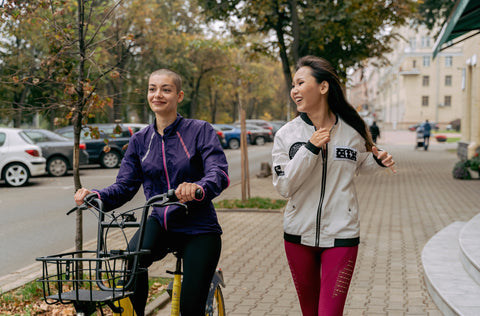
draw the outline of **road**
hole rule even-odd
[[[59,178],[47,177],[33,177],[27,187],[11,188],[0,182],[0,249],[1,253],[0,268],[0,277],[34,263],[36,257],[55,254],[74,247],[75,233],[75,215],[65,216],[66,212],[74,206],[73,201],[74,188],[72,175]],[[96,167],[87,167],[80,170],[82,186],[89,188],[102,188],[114,182],[118,169],[100,169]],[[272,142],[262,146],[249,146],[249,157],[250,175],[254,176],[259,172],[261,162],[271,162],[271,156]],[[225,150],[229,166],[229,175],[232,184],[241,181],[240,150]],[[84,241],[96,238],[96,217],[89,213],[84,213]],[[143,192],[140,191],[133,200],[121,208],[126,209],[130,207],[140,206],[145,202]]]

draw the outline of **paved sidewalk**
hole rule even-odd
[[[424,245],[435,233],[452,222],[468,220],[479,212],[478,195],[480,191],[480,181],[464,181],[452,179],[452,168],[457,159],[454,144],[438,143],[432,137],[429,151],[415,149],[415,133],[406,131],[383,132],[378,145],[392,153],[396,161],[397,175],[387,171],[374,175],[360,175],[356,180],[361,212],[361,242],[355,271],[346,304],[344,315],[386,315],[390,316],[405,315],[442,315],[428,294],[424,281],[421,254]],[[217,213],[224,231],[222,256],[219,265],[223,270],[227,286],[224,290],[227,316],[289,315],[301,315],[298,302],[283,249],[282,224],[283,216],[281,212],[253,212],[228,211]],[[251,196],[278,197],[271,183],[271,178],[261,179],[251,178]],[[232,185],[219,198],[240,198],[240,185]],[[151,271],[161,273],[167,267],[158,265]],[[166,308],[156,316],[168,315]]]
[[[378,145],[392,153],[396,162],[397,175],[387,170],[375,175],[360,175],[356,180],[361,212],[361,242],[355,271],[348,296],[344,315],[386,315],[390,316],[405,315],[423,315],[436,316],[441,314],[427,292],[423,277],[421,252],[426,242],[437,232],[454,221],[467,221],[480,212],[478,193],[480,189],[480,181],[465,181],[452,179],[452,168],[456,161],[455,144],[438,143],[432,136],[429,151],[415,149],[415,133],[407,131],[383,132]],[[218,217],[224,231],[222,253],[219,265],[223,270],[227,286],[223,290],[226,302],[226,310],[228,316],[259,315],[301,315],[298,302],[283,249],[282,211],[233,211],[218,211]],[[273,187],[270,178],[251,178],[251,196],[280,198]],[[0,280],[0,286],[5,289],[39,272],[38,265],[23,270],[7,279]],[[166,259],[154,264],[150,270],[151,275],[165,275],[165,270],[173,268],[173,256],[169,255]],[[218,199],[229,199],[242,197],[239,183],[230,186]],[[166,309],[154,315],[165,315]]]

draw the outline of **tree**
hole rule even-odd
[[[424,25],[431,31],[437,27],[441,26],[446,20],[449,16],[454,5],[455,5],[456,1],[450,0],[423,0],[418,2],[416,13],[414,17],[415,22]]]
[[[49,107],[62,111],[65,116],[59,117],[57,121],[71,120],[74,126],[74,154],[73,165],[75,191],[82,187],[79,174],[79,147],[82,124],[84,124],[106,105],[112,106],[112,98],[106,95],[102,96],[97,93],[97,89],[110,73],[111,78],[116,77],[116,69],[123,61],[125,54],[121,54],[111,62],[104,44],[108,42],[104,35],[104,31],[113,25],[112,15],[122,2],[78,0],[74,3],[64,0],[57,1],[38,1],[34,4],[23,1],[10,1],[5,5],[2,17],[4,23],[15,25],[25,25],[31,28],[36,26],[38,32],[48,41],[48,48],[39,56],[34,57],[39,60],[32,64],[38,66],[31,71],[19,68],[17,73],[23,73],[22,82],[32,85],[41,82],[56,87],[64,93],[58,94],[47,103]],[[83,240],[82,213],[78,210],[76,221],[76,232],[75,243],[77,252],[82,249]],[[123,45],[128,47],[130,38],[126,35],[108,44],[110,49]],[[9,33],[18,41],[24,41],[16,33]],[[19,81],[18,77],[12,77],[14,84]]]
[[[286,96],[291,86],[291,67],[301,55],[313,54],[325,57],[339,70],[339,74],[345,78],[347,69],[356,65],[365,58],[376,57],[382,58],[383,54],[390,51],[389,42],[397,36],[387,30],[391,28],[404,23],[414,9],[414,0],[388,1],[366,0],[323,1],[275,0],[264,1],[260,0],[249,1],[231,0],[221,0],[217,1],[199,0],[205,14],[212,20],[220,20],[231,25],[232,33],[241,36],[260,32],[270,39],[274,33],[275,39],[252,43],[253,50],[273,56],[280,56],[284,77]]]

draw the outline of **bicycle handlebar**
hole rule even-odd
[[[178,203],[178,198],[175,194],[175,189],[170,189],[165,193],[156,195],[151,198],[147,201],[146,205],[153,206],[161,207],[169,205],[177,205],[187,209],[187,206],[183,203]],[[96,192],[89,193],[84,199],[84,203],[81,205],[73,208],[66,213],[69,215],[73,212],[78,209],[86,209],[90,204],[90,206],[94,204],[100,204],[96,200],[100,201]],[[195,194],[195,199],[201,199],[203,196],[203,191],[200,189],[196,189]]]

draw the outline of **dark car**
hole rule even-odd
[[[89,155],[89,161],[91,164],[95,164],[99,163],[103,168],[115,168],[119,166],[127,147],[131,136],[137,131],[149,125],[146,124],[113,124],[91,124],[84,126],[81,135],[81,141],[86,144],[86,149]],[[55,132],[61,135],[72,139],[74,135],[73,126],[69,126],[55,130]]]
[[[446,128],[448,130],[453,130],[459,132],[461,128],[461,119],[455,119],[448,124]]]
[[[417,128],[421,126],[424,122],[420,123],[419,123],[412,125],[411,125],[407,128],[411,131],[417,131]],[[438,124],[435,122],[429,122],[432,131],[438,131],[439,129]]]
[[[225,136],[223,132],[217,127],[212,124],[212,126],[215,130],[222,147],[225,148],[227,147],[227,144]]]
[[[218,129],[223,132],[225,139],[225,143],[224,148],[235,149],[241,148],[240,147],[241,133],[241,129],[237,127],[231,125],[223,124],[211,124],[217,129]]]
[[[72,140],[45,129],[24,129],[24,131],[34,143],[42,148],[42,155],[46,160],[46,170],[49,175],[58,177],[67,174],[68,170],[73,169],[73,150],[74,144]],[[89,156],[86,150],[86,145],[82,142],[79,146],[80,150],[79,157],[79,165],[85,165],[89,163]]]

